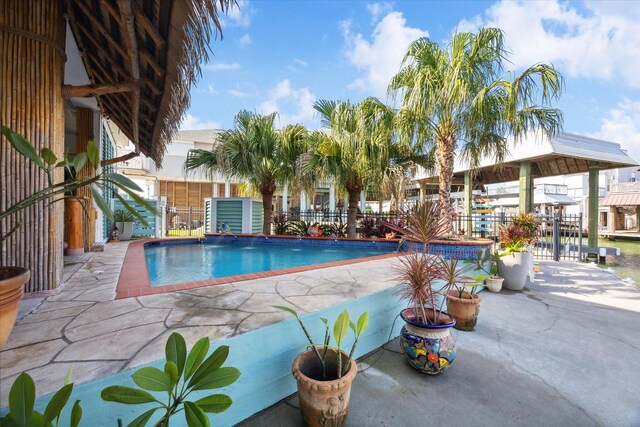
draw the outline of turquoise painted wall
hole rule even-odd
[[[146,210],[146,208],[133,200],[127,200],[128,203],[146,220],[149,225],[145,227],[136,219],[133,229],[132,236],[148,236],[155,237],[156,231],[156,215]],[[119,199],[113,199],[114,205],[113,211],[120,210],[126,210]],[[145,200],[155,208],[157,208],[157,200]]]
[[[242,201],[238,200],[229,200],[219,199],[217,200],[216,217],[216,224],[214,224],[216,230],[221,222],[226,222],[231,227],[231,231],[235,233],[240,233],[242,229]]]
[[[252,234],[261,234],[263,230],[263,221],[264,217],[263,206],[261,202],[257,201],[251,201],[252,205]]]

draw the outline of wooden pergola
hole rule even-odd
[[[165,151],[165,145],[170,142],[189,103],[189,89],[200,75],[200,64],[207,60],[209,39],[220,31],[219,12],[226,12],[235,0],[0,0],[0,122],[26,137],[39,149],[47,147],[61,158],[64,150],[64,98],[95,97],[101,112],[115,123],[136,146],[136,151],[124,158],[103,161],[103,165],[120,161],[143,153],[160,165]],[[26,210],[22,218],[10,218],[0,224],[0,234],[7,233],[18,221],[23,222],[19,231],[1,244],[0,265],[17,265],[32,269],[32,278],[26,290],[30,292],[54,289],[59,285],[62,271],[62,205],[42,205]],[[3,138],[0,147],[0,172],[1,180],[0,209],[5,209],[31,192],[42,189],[46,181],[43,173],[25,162]],[[64,85],[65,43],[67,23],[79,48],[82,62],[91,81],[90,85],[74,86]]]

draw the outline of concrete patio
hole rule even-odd
[[[541,262],[542,272],[523,292],[482,293],[483,301],[479,323],[474,332],[454,332],[458,342],[458,359],[443,377],[421,376],[409,367],[394,340],[362,361],[353,391],[349,426],[409,426],[418,418],[453,425],[596,425],[627,426],[640,425],[640,408],[636,402],[640,392],[640,291],[593,265],[551,262]],[[0,354],[0,407],[7,405],[8,391],[14,378],[24,370],[34,377],[39,395],[59,389],[70,366],[75,383],[82,383],[163,358],[165,338],[174,330],[183,334],[190,346],[203,335],[217,341],[280,321],[288,316],[271,308],[273,304],[288,305],[305,314],[394,286],[391,259],[381,260],[177,292],[114,300],[116,283],[127,243],[109,244],[104,252],[94,254],[71,276],[62,293],[48,298],[17,324],[4,350]],[[249,426],[294,426],[300,424],[295,395],[244,423]]]

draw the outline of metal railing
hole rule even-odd
[[[203,236],[205,228],[205,218],[204,209],[198,208],[185,208],[167,207],[166,210],[165,235],[170,237],[189,236]]]

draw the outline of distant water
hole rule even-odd
[[[636,285],[640,287],[640,241],[622,241],[624,240],[611,241],[607,239],[598,239],[599,246],[610,247],[618,247],[621,251],[621,256],[617,258],[618,265],[599,265],[603,268],[610,268],[618,274],[621,278],[625,279],[629,278],[635,281]]]

